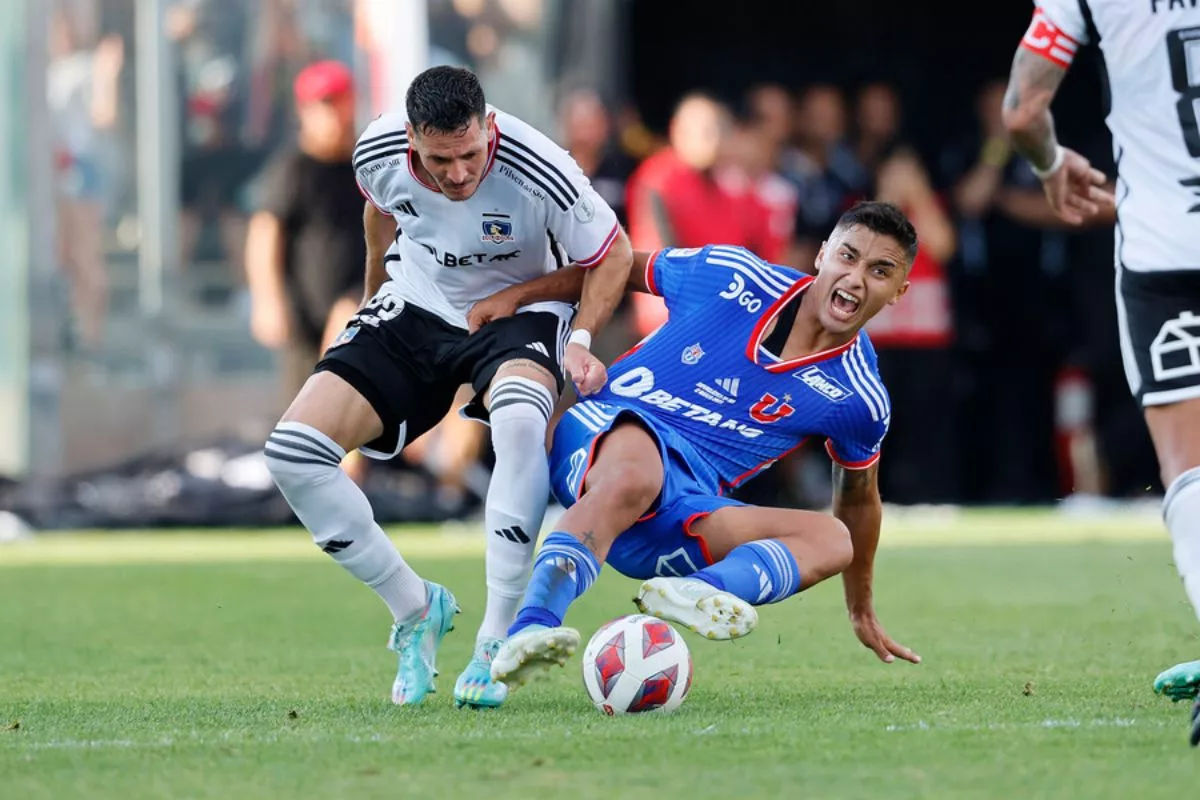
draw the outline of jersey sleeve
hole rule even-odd
[[[847,372],[847,377],[856,395],[847,413],[827,431],[826,450],[833,461],[847,469],[866,469],[879,461],[882,445],[890,425],[891,414],[890,399],[877,373],[867,365],[867,359],[861,358]]]
[[[357,184],[364,197],[383,213],[391,215],[397,205],[395,201],[402,189],[402,184],[408,168],[407,162],[409,145],[403,116],[398,114],[384,114],[372,121],[363,132],[356,145],[353,156],[353,162]]]
[[[501,130],[497,157],[503,162],[515,166],[532,180],[544,196],[547,230],[565,250],[570,261],[586,268],[600,264],[618,237],[620,229],[615,212],[595,190],[573,157],[543,134],[513,117],[507,115],[497,123]]]
[[[1070,66],[1078,48],[1088,42],[1087,23],[1077,0],[1036,0],[1033,18],[1021,42],[1021,47],[1041,55],[1064,69]]]
[[[703,248],[670,248],[656,251],[647,262],[646,284],[651,292],[664,298],[671,313],[685,313],[697,307],[707,307],[715,303],[733,302],[750,313],[756,313],[769,306],[785,294],[800,276],[765,262],[744,248],[728,245],[710,245]]]
[[[696,303],[699,293],[692,290],[694,274],[703,267],[706,248],[665,248],[652,253],[647,262],[645,270],[645,284],[652,294],[663,298],[669,311],[679,314]]]

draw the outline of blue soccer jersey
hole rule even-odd
[[[667,249],[654,253],[647,264],[646,282],[651,291],[664,298],[670,315],[667,322],[609,368],[609,383],[592,399],[616,408],[629,408],[682,438],[703,462],[692,467],[712,480],[717,492],[739,485],[816,435],[822,438],[831,457],[845,467],[860,469],[876,463],[890,419],[890,401],[878,374],[875,352],[865,331],[844,346],[789,361],[781,361],[761,347],[767,327],[787,305],[812,284],[814,277],[763,261],[742,247],[714,245],[698,249]]]

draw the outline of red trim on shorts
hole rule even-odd
[[[880,460],[881,453],[877,452],[872,456],[865,460],[856,462],[842,459],[837,454],[833,448],[831,441],[827,439],[825,443],[825,448],[831,459],[844,468],[855,470],[860,470],[868,468],[872,466]]]
[[[708,546],[706,541],[703,536],[691,530],[693,524],[711,515],[716,509],[712,511],[707,511],[695,513],[688,517],[683,524],[684,534],[696,541],[708,565],[713,565],[715,561]]]
[[[620,225],[618,221],[613,227],[598,251],[590,257],[586,259],[576,261],[575,263],[584,268],[589,268],[594,266],[601,262],[608,254],[616,240],[620,231]]]

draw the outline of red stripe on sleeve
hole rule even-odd
[[[846,469],[857,470],[861,470],[871,467],[879,461],[881,453],[877,452],[872,456],[865,460],[856,462],[843,459],[835,451],[830,440],[826,440],[825,448],[831,459]]]
[[[586,268],[595,266],[604,259],[615,242],[620,230],[620,223],[615,223],[613,228],[610,232],[598,251],[587,259],[579,260],[575,262],[580,266]]]

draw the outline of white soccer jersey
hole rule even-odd
[[[597,194],[572,157],[537,130],[513,116],[489,107],[495,113],[496,133],[490,147],[485,175],[472,198],[453,202],[418,177],[413,169],[404,113],[387,113],[374,120],[361,135],[354,154],[355,173],[362,192],[380,211],[394,216],[400,232],[387,255],[388,291],[464,329],[471,305],[506,287],[530,280],[571,262],[587,267],[600,263],[620,231],[614,212]],[[565,314],[571,306],[561,303],[538,303],[528,308]]]
[[[1200,52],[1200,1],[1186,0],[1037,0],[1034,21],[1023,44],[1066,67],[1077,47],[1098,37],[1111,87],[1111,106],[1106,122],[1112,134],[1118,174],[1116,260],[1126,268],[1139,271],[1200,268]]]

